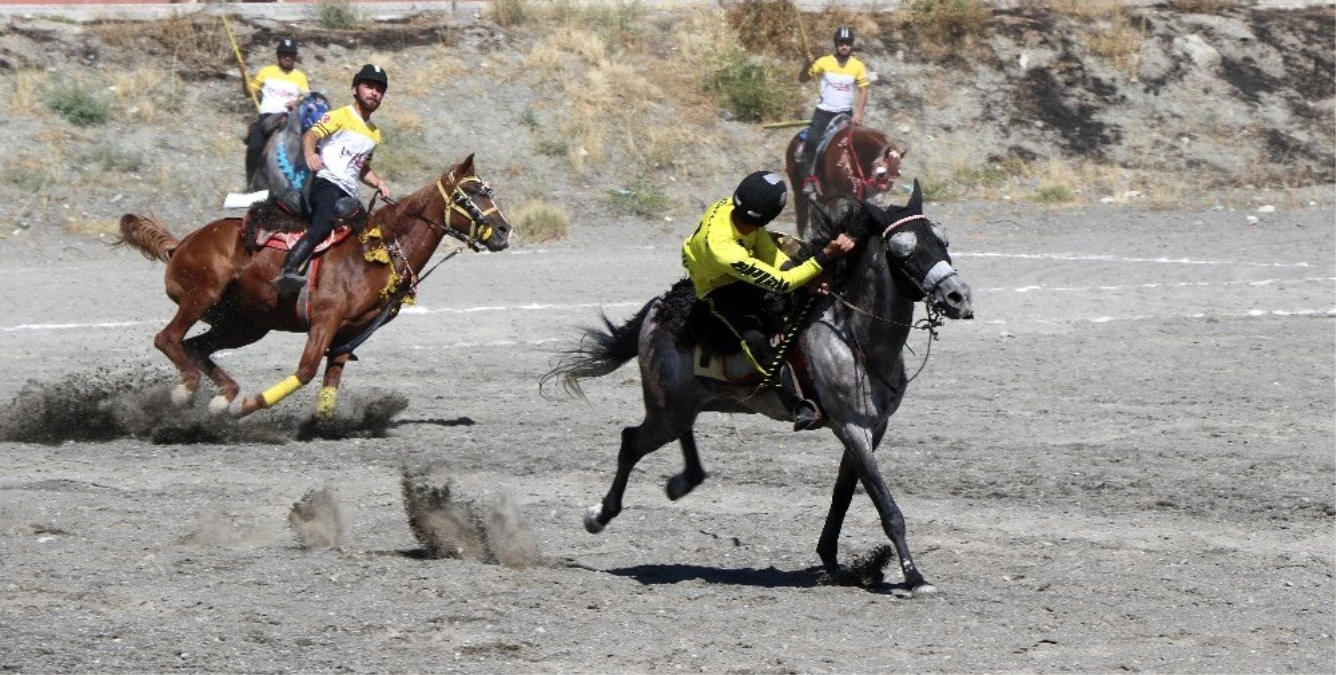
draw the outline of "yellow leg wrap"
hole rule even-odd
[[[303,385],[296,375],[291,375],[276,385],[265,391],[261,394],[261,398],[266,407],[273,405],[290,395]]]
[[[316,411],[316,416],[323,419],[329,419],[333,417],[337,401],[337,388],[332,386],[323,386],[318,395]]]

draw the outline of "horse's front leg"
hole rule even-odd
[[[669,499],[675,501],[685,496],[702,483],[707,476],[704,470],[699,457],[693,431],[689,428],[678,440],[683,452],[684,468],[682,472],[671,477],[666,486],[666,492]]]
[[[845,464],[849,464],[876,507],[885,533],[891,539],[900,562],[905,583],[914,594],[934,593],[937,589],[927,581],[914,563],[907,543],[905,522],[903,514],[894,500],[877,465],[873,452],[880,434],[855,424],[848,424],[835,428],[835,433],[845,445],[845,454],[841,462],[840,478],[843,479],[846,471]],[[836,500],[840,498],[839,478],[837,480],[836,494],[832,504],[831,515],[836,513]],[[824,544],[827,534],[824,530],[822,538]],[[846,497],[844,507],[849,505]]]
[[[313,379],[338,327],[342,323],[343,316],[341,312],[328,311],[319,315],[319,320],[311,325],[308,335],[308,339],[296,372],[260,394],[252,397],[238,397],[233,403],[234,412],[240,418],[260,410],[271,407],[307,384]]]
[[[317,398],[316,417],[322,419],[332,419],[337,404],[338,390],[344,368],[351,359],[351,353],[328,356],[321,390]]]

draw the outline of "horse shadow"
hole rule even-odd
[[[567,567],[631,578],[645,586],[670,585],[688,581],[700,581],[710,584],[744,586],[774,589],[786,588],[799,589],[826,586],[844,586],[861,588],[872,593],[906,597],[912,594],[909,584],[888,582],[879,574],[868,575],[854,570],[843,570],[838,579],[832,578],[822,566],[814,566],[799,570],[781,570],[774,567],[758,568],[724,568],[684,564],[650,564],[619,568],[601,569],[569,561]]]
[[[395,428],[408,425],[429,425],[446,427],[467,426],[473,426],[477,423],[469,417],[465,416],[461,416],[453,419],[439,418],[411,419],[394,420],[390,426]]]

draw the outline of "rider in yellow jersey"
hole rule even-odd
[[[259,117],[249,128],[245,141],[247,148],[245,161],[246,179],[248,183],[261,164],[266,136],[263,128],[266,120],[274,115],[286,113],[293,108],[310,89],[308,80],[303,72],[295,68],[298,52],[296,44],[290,37],[279,41],[277,49],[277,64],[263,67],[254,78],[247,78],[243,83],[248,95],[255,94],[259,96]]]
[[[780,250],[765,226],[781,213],[786,203],[787,189],[781,177],[773,172],[758,171],[749,175],[739,184],[732,197],[720,200],[708,208],[695,231],[683,245],[682,260],[699,298],[737,336],[754,367],[764,374],[774,355],[757,313],[767,291],[790,293],[815,279],[829,262],[850,251],[855,244],[843,233],[802,264],[796,265]],[[814,402],[803,398],[796,377],[790,372],[780,378],[782,399],[793,412],[795,430],[814,428],[820,424],[820,417]]]
[[[818,77],[820,98],[813,115],[797,160],[805,177],[802,188],[807,193],[815,190],[815,152],[831,120],[841,114],[849,114],[854,125],[862,124],[868,97],[869,82],[865,65],[853,56],[854,36],[851,28],[842,25],[834,34],[835,53],[805,63],[797,79],[802,84]]]
[[[288,253],[280,275],[272,280],[281,298],[295,296],[307,282],[301,268],[310,257],[316,245],[331,234],[336,223],[336,204],[347,197],[356,200],[359,180],[377,190],[382,198],[390,198],[389,186],[372,171],[371,162],[374,149],[381,141],[380,129],[369,121],[371,116],[378,108],[388,87],[388,76],[378,65],[366,64],[354,75],[352,89],[355,103],[328,113],[304,135],[302,140],[307,166],[315,173],[310,190],[310,227]]]

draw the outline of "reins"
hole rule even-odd
[[[930,300],[939,285],[947,279],[956,274],[954,270],[936,281],[930,288],[923,288],[921,284],[916,283],[924,294],[925,318],[912,323],[906,323],[879,316],[856,305],[837,292],[830,290],[830,295],[852,311],[871,319],[885,324],[929,331],[930,336],[922,363],[914,375],[909,378],[910,383],[923,371],[930,356],[932,342],[939,340],[940,336],[936,329],[944,324],[940,312],[932,304]],[[883,230],[881,237],[885,243],[895,230],[906,223],[918,220],[928,220],[924,214],[914,214],[894,221]],[[906,345],[912,354],[914,351]]]
[[[464,183],[472,181],[480,184],[488,197],[493,196],[490,189],[478,176],[466,176],[454,185],[453,200],[445,190],[442,180],[438,179],[435,185],[444,202],[443,219],[440,224],[427,219],[420,210],[406,215],[424,223],[434,230],[440,227],[442,235],[449,235],[461,241],[471,250],[480,251],[484,240],[490,238],[493,229],[483,222],[487,216],[498,210],[495,204],[486,212],[481,211],[459,186]],[[327,356],[350,354],[368,339],[395,314],[407,296],[415,292],[417,287],[440,266],[458,254],[462,249],[456,248],[420,275],[415,272],[397,241],[391,240],[386,243],[386,249],[402,261],[408,280],[393,291],[377,315],[362,333],[342,345],[328,349]],[[466,236],[448,226],[448,215],[451,210],[458,211],[470,219],[470,233]],[[376,199],[381,196],[378,192],[373,194],[368,211],[374,208]],[[386,197],[381,197],[388,205],[397,206],[399,201]],[[447,177],[453,179],[453,172]]]

